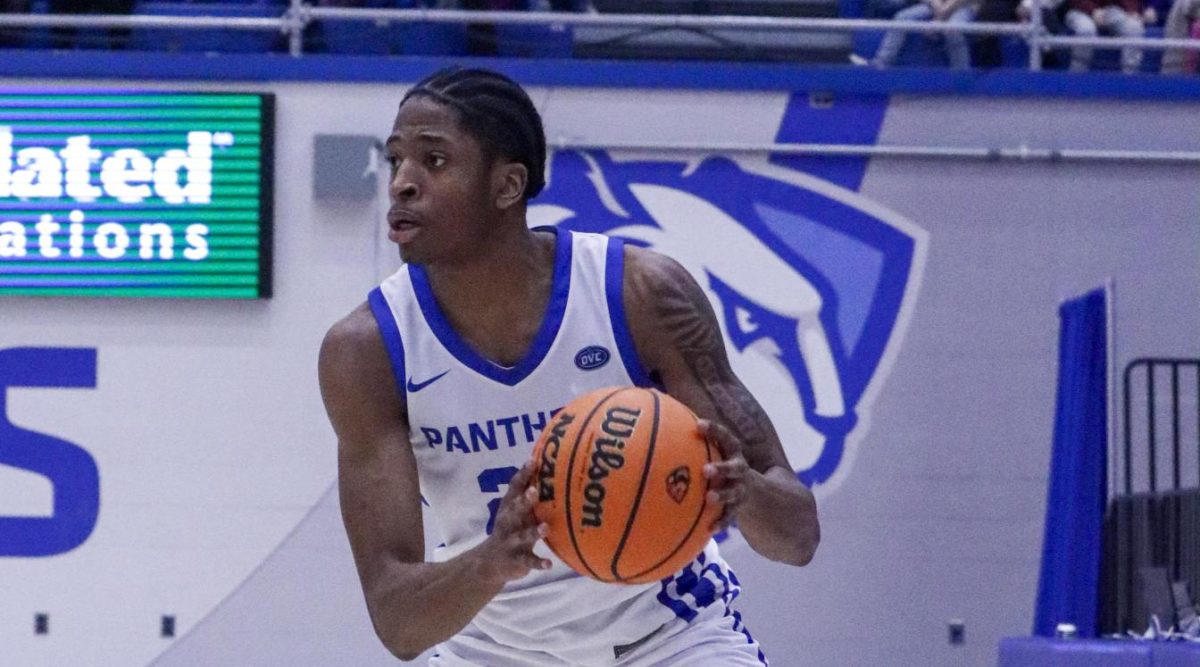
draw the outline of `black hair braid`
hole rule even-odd
[[[535,197],[545,186],[546,143],[541,117],[526,92],[513,80],[496,72],[480,69],[451,67],[437,71],[416,84],[403,98],[401,105],[413,96],[423,95],[458,111],[463,126],[489,153],[523,164],[529,173],[524,196],[526,200]]]

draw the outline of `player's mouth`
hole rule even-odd
[[[395,243],[402,245],[409,243],[418,235],[422,226],[415,216],[410,213],[409,212],[389,212],[388,217],[389,232],[388,233],[389,240]]]

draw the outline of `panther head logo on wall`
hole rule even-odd
[[[877,203],[833,183],[765,161],[714,156],[684,161],[651,160],[599,151],[557,151],[549,163],[547,189],[530,204],[530,225],[560,225],[573,230],[602,232],[668,254],[687,268],[703,287],[718,316],[734,370],[772,418],[797,476],[820,494],[832,490],[850,467],[856,443],[862,436],[870,402],[904,330],[920,280],[926,241],[924,231]]]

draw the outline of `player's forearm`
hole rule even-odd
[[[798,482],[790,471],[776,466],[761,474],[753,472],[746,482],[747,495],[737,515],[739,527],[750,545],[760,554],[772,560],[802,566],[811,561],[820,539],[820,531],[815,500],[810,491]]]
[[[411,660],[426,650],[458,633],[503,587],[503,580],[481,576],[481,551],[477,548],[442,563],[408,563],[395,561],[377,578],[378,583],[367,595],[372,621],[379,638],[392,653],[404,660]]]

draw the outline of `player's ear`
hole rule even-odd
[[[499,209],[504,210],[522,201],[528,181],[528,171],[524,164],[516,162],[505,162],[499,164],[493,172],[493,181],[495,196],[495,204]]]

